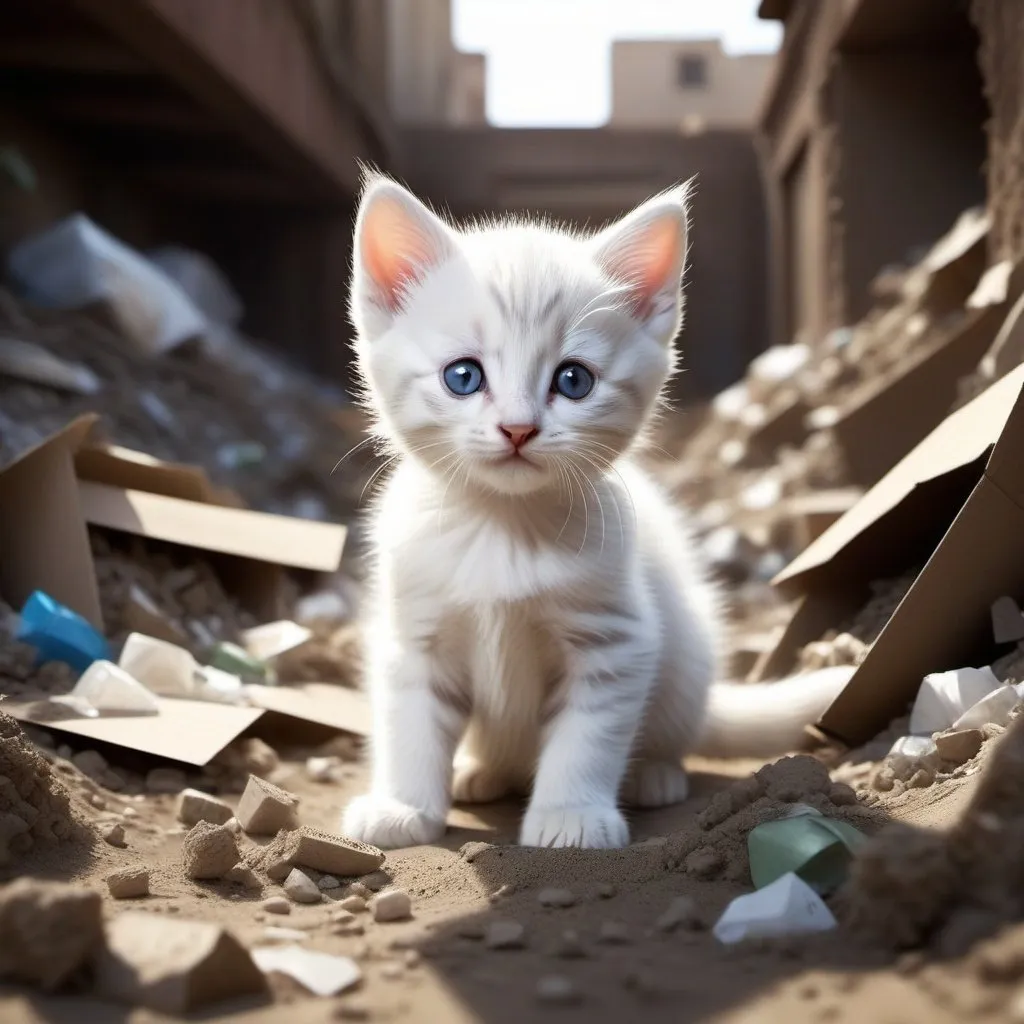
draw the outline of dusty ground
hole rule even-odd
[[[103,893],[108,915],[141,905],[149,912],[224,922],[248,945],[258,944],[267,925],[308,931],[307,947],[357,958],[365,975],[359,988],[336,999],[317,999],[275,976],[272,1003],[223,1004],[196,1019],[306,1023],[335,1020],[429,1021],[622,1020],[639,1013],[650,1021],[843,1022],[894,1024],[1024,1020],[1024,951],[1024,932],[997,940],[996,972],[976,953],[931,968],[920,954],[884,950],[884,937],[856,938],[848,929],[807,939],[724,948],[702,927],[660,931],[654,924],[675,896],[690,896],[705,927],[735,895],[749,890],[743,839],[749,827],[785,802],[803,799],[874,832],[889,819],[942,830],[963,814],[995,739],[955,777],[927,789],[884,795],[872,809],[851,801],[850,789],[830,783],[824,769],[806,762],[787,762],[748,782],[758,763],[694,763],[694,795],[684,806],[633,816],[634,846],[615,852],[539,851],[512,847],[519,807],[507,804],[455,811],[443,844],[388,855],[383,882],[403,887],[413,898],[413,920],[380,925],[361,913],[353,925],[338,927],[333,903],[346,889],[332,890],[320,906],[294,906],[286,918],[262,912],[261,900],[281,892],[274,884],[254,893],[226,883],[189,883],[180,872],[181,827],[174,821],[174,796],[145,794],[140,775],[112,761],[126,783],[118,794],[98,787],[58,758],[58,775],[70,786],[77,814],[97,828],[115,819],[125,824],[127,848],[118,850],[99,839],[32,858],[15,871],[78,882]],[[0,990],[0,1020],[62,1024],[163,1019],[77,996],[45,997],[11,986]],[[304,768],[309,749],[280,749],[283,761],[271,777],[300,795],[302,822],[332,828],[345,798],[363,784],[364,767],[345,764],[336,783],[314,783]],[[111,900],[101,879],[114,868],[142,861],[152,869],[151,896],[141,901]],[[524,949],[492,950],[480,938],[495,919],[511,919],[525,926]],[[569,978],[580,999],[574,1004],[546,1004],[537,995],[538,982],[548,974]],[[546,885],[568,888],[578,901],[567,908],[543,908],[536,895]],[[601,941],[608,921],[622,926],[620,942]],[[463,849],[468,842],[495,845]]]

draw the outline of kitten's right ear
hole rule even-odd
[[[439,218],[402,186],[383,176],[375,176],[368,179],[361,197],[355,227],[354,248],[353,305],[358,312],[384,314],[389,317],[399,311],[409,288],[420,282],[426,273],[453,254],[455,246],[453,233]]]

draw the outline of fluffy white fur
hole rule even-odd
[[[451,801],[488,801],[512,791],[531,794],[519,837],[525,846],[617,847],[629,841],[620,802],[649,807],[680,801],[688,794],[681,756],[700,747],[721,754],[767,755],[788,750],[849,677],[846,669],[783,684],[741,688],[712,686],[721,661],[720,601],[682,514],[628,456],[647,428],[675,362],[673,343],[681,323],[687,221],[685,185],[655,197],[595,237],[584,237],[534,223],[505,222],[457,231],[393,181],[373,175],[364,189],[356,227],[351,306],[358,362],[380,433],[397,462],[378,499],[371,524],[375,563],[366,640],[368,683],[374,717],[371,789],[347,806],[344,833],[389,848],[432,842],[442,835]],[[554,374],[566,360],[583,364],[597,379],[591,394],[576,401],[553,391]],[[482,365],[487,384],[474,394],[458,397],[445,387],[444,367],[470,357]],[[537,435],[517,449],[501,427],[535,427]]]

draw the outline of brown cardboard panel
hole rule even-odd
[[[0,474],[0,595],[10,604],[17,607],[36,589],[41,589],[79,613],[99,629],[103,627],[99,596],[85,521],[80,508],[72,454],[92,428],[97,416],[82,416],[19,459]]]
[[[264,714],[263,709],[157,697],[161,712],[153,716],[103,717],[94,719],[53,717],[53,710],[43,703],[31,704],[9,700],[3,703],[4,710],[20,720],[33,723],[54,731],[124,747],[160,758],[200,766],[205,765]]]
[[[79,497],[86,520],[91,524],[208,551],[319,572],[334,572],[339,565],[346,532],[343,527],[247,510],[229,508],[81,480],[79,484]]]
[[[368,699],[363,692],[325,683],[309,683],[287,686],[252,686],[249,690],[250,700],[267,711],[363,736],[370,735],[370,711]]]
[[[833,429],[856,483],[863,486],[873,485],[940,422],[956,399],[959,380],[974,370],[992,343],[1005,312],[1000,305],[967,312],[966,317],[937,344],[920,353],[906,364],[896,377],[869,384],[848,402]]]
[[[934,483],[941,486],[942,478],[961,470],[970,473],[970,467],[981,460],[999,437],[1019,396],[1024,379],[1024,365],[950,416],[873,487],[854,506],[772,581],[789,592],[807,593],[819,575],[868,530],[889,517],[927,484]],[[918,512],[927,517],[929,500]]]

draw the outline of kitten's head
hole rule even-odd
[[[381,432],[396,447],[439,474],[508,494],[526,493],[601,472],[632,443],[648,421],[674,364],[673,342],[682,318],[681,280],[686,254],[686,185],[656,196],[599,234],[585,237],[538,224],[509,222],[457,230],[439,218],[401,186],[377,175],[366,182],[356,221],[351,305],[358,361]]]

